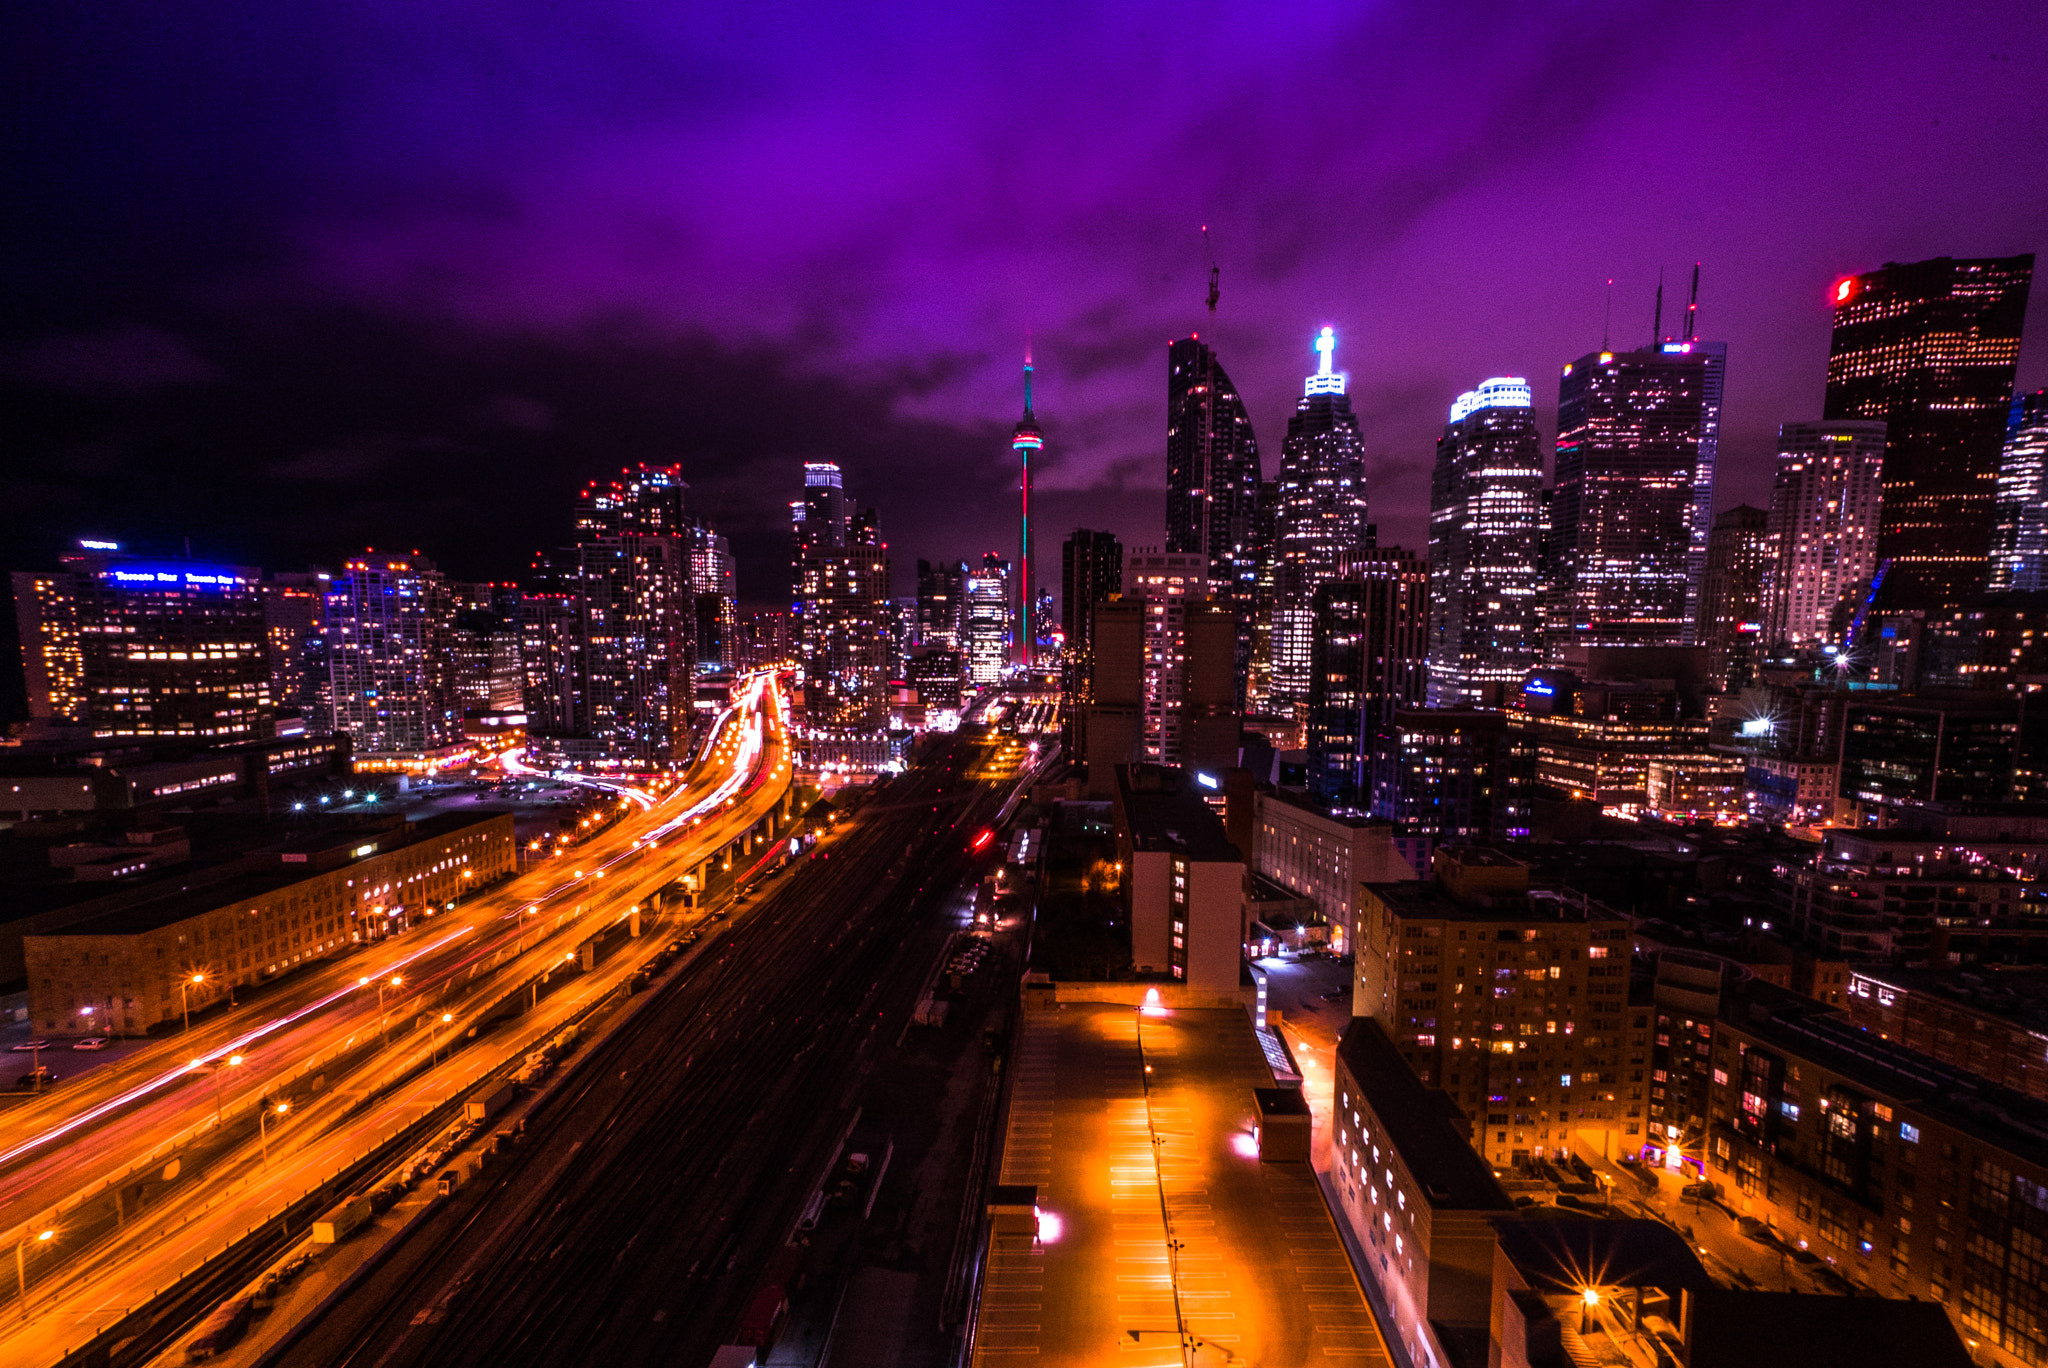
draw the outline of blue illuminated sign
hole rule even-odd
[[[1532,680],[1524,684],[1524,693],[1542,696],[1552,696],[1555,692],[1554,686],[1541,680]]]
[[[240,587],[250,582],[226,567],[201,567],[176,564],[156,565],[144,563],[128,563],[104,572],[105,578],[123,587],[168,589],[185,588],[216,590]]]
[[[1213,776],[1207,773],[1197,772],[1195,776],[1197,782],[1201,785],[1212,790],[1220,787],[1218,780]]]

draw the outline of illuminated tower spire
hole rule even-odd
[[[1023,372],[1025,401],[1023,415],[1013,429],[1012,448],[1022,459],[1020,517],[1020,545],[1013,657],[1016,663],[1027,668],[1032,664],[1035,632],[1032,620],[1035,594],[1035,563],[1031,517],[1031,453],[1042,449],[1043,438],[1034,416],[1032,402],[1033,366],[1028,338]]]

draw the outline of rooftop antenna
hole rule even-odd
[[[1032,417],[1032,384],[1033,372],[1032,339],[1031,333],[1027,328],[1026,353],[1024,360],[1024,411],[1027,418]]]
[[[1608,287],[1605,319],[1603,323],[1603,334],[1602,351],[1610,351],[1611,329],[1612,299],[1614,281],[1611,277],[1607,283]]]
[[[1696,311],[1700,272],[1700,263],[1696,262],[1693,268],[1690,297],[1685,316],[1684,340],[1689,342],[1695,339]]]
[[[1203,225],[1202,232],[1206,251],[1209,259],[1210,267],[1207,300],[1207,308],[1212,315],[1215,311],[1220,297],[1220,269],[1217,265],[1207,226]]]
[[[1664,281],[1664,268],[1660,266],[1658,283],[1655,299],[1655,310],[1653,316],[1653,334],[1651,342],[1653,348],[1661,342],[1661,318],[1663,303]]]

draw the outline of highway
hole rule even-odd
[[[251,1003],[88,1077],[84,1086],[10,1113],[0,1124],[0,1229],[23,1248],[30,1289],[27,1319],[16,1305],[0,1330],[0,1363],[48,1363],[133,1308],[497,1064],[527,1049],[592,995],[616,987],[645,953],[585,968],[577,949],[776,810],[789,789],[791,769],[782,695],[761,675],[718,729],[686,780],[666,796],[632,791],[622,819],[561,858],[471,898],[405,934],[303,972]],[[493,1010],[545,970],[554,982],[508,1028]],[[256,1110],[271,1107],[260,1130]]]
[[[931,739],[923,762],[875,790],[851,823],[659,985],[641,1011],[603,1040],[536,1110],[510,1160],[446,1201],[379,1270],[265,1362],[294,1365],[498,1365],[509,1363],[703,1364],[730,1334],[763,1265],[790,1232],[846,1120],[845,1108],[875,1051],[888,1047],[908,1015],[929,963],[906,950],[970,867],[976,833],[994,817],[1013,773],[983,741],[965,734]]]

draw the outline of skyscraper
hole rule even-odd
[[[330,576],[324,571],[273,573],[263,586],[266,644],[270,665],[272,702],[281,711],[297,711],[312,726],[325,727],[332,714],[326,650],[325,613]]]
[[[453,628],[453,600],[442,574],[425,558],[370,552],[350,559],[330,583],[327,608],[328,650],[335,731],[350,734],[356,756],[426,752],[451,744],[459,738],[459,703],[455,694],[449,643]]]
[[[1694,625],[1696,637],[1704,634],[1706,621],[1701,598],[1713,519],[1713,497],[1718,458],[1718,439],[1726,376],[1726,342],[1697,340],[1696,332],[1700,269],[1696,263],[1692,275],[1690,300],[1684,314],[1682,330],[1673,338],[1662,335],[1663,298],[1660,278],[1656,324],[1656,349],[1668,354],[1695,356],[1703,362],[1698,453],[1694,468],[1691,531],[1688,556],[1688,587],[1687,620]]]
[[[1083,702],[1091,670],[1095,605],[1121,592],[1123,573],[1122,545],[1111,532],[1076,529],[1062,545],[1062,594],[1061,605],[1067,663],[1064,687],[1074,702]]]
[[[1375,757],[1393,743],[1392,722],[1397,709],[1420,707],[1427,691],[1428,575],[1422,560],[1409,551],[1392,547],[1347,553],[1343,576],[1317,586],[1308,731],[1311,790],[1330,807],[1363,812],[1372,806],[1371,780]]]
[[[1030,462],[1033,453],[1043,449],[1043,435],[1035,420],[1032,404],[1032,363],[1028,350],[1024,366],[1024,411],[1013,431],[1012,448],[1021,459],[1021,487],[1018,564],[1015,587],[1015,629],[1014,658],[1018,665],[1028,668],[1034,664],[1035,633],[1033,629],[1036,603],[1034,537],[1032,519],[1032,476]]]
[[[1140,755],[1148,762],[1170,766],[1183,764],[1183,703],[1186,693],[1185,674],[1188,660],[1187,615],[1191,605],[1208,601],[1207,559],[1198,553],[1162,552],[1153,548],[1139,548],[1124,557],[1124,597],[1143,606],[1143,704]]]
[[[920,646],[957,652],[962,649],[966,586],[968,567],[964,561],[931,562],[921,558],[917,563],[918,636]]]
[[[1824,417],[1886,422],[1882,512],[1876,557],[1886,568],[1879,607],[1933,611],[1956,608],[1983,587],[1990,548],[2000,451],[2009,409],[2034,258],[2029,254],[2002,259],[1938,259],[1908,264],[1892,263],[1836,284]]]
[[[689,525],[690,588],[695,602],[697,668],[734,670],[737,628],[736,565],[726,537],[700,520]]]
[[[1652,347],[1634,352],[1591,352],[1562,368],[1552,518],[1555,562],[1549,619],[1549,656],[1592,645],[1682,645],[1693,640],[1695,623],[1687,615],[1698,602],[1691,575],[1691,551],[1709,366],[1704,356]]]
[[[1868,593],[1877,562],[1886,432],[1882,421],[1793,422],[1782,425],[1768,527],[1770,546],[1763,634],[1766,646],[1808,649],[1842,642],[1848,619]]]
[[[1763,625],[1763,588],[1769,562],[1768,514],[1761,509],[1741,504],[1718,515],[1710,537],[1700,597],[1700,638],[1708,650],[1709,681],[1722,690],[1739,690],[1751,682]]]
[[[1362,444],[1347,392],[1348,375],[1333,371],[1334,331],[1325,327],[1314,342],[1319,358],[1318,372],[1308,378],[1283,444],[1276,496],[1271,643],[1270,702],[1275,711],[1301,718],[1308,708],[1316,587],[1338,575],[1342,555],[1368,546],[1369,530]]]
[[[797,644],[804,690],[803,727],[805,749],[812,762],[871,768],[887,760],[888,687],[901,662],[892,658],[889,562],[873,508],[847,518],[838,466],[825,463],[807,464],[805,513],[797,538],[801,579],[797,599]]]
[[[1011,565],[994,551],[984,555],[981,566],[966,579],[965,616],[966,650],[969,680],[978,687],[1000,683],[1010,657],[1011,619],[1017,603],[1011,589]]]
[[[1437,708],[1476,703],[1497,704],[1501,689],[1516,684],[1542,657],[1543,639],[1538,584],[1541,531],[1542,452],[1527,382],[1517,376],[1486,380],[1453,403],[1445,432],[1438,440],[1432,490],[1429,547],[1429,703]]]
[[[1993,592],[2036,592],[2048,589],[2048,389],[2014,398],[2000,461],[1996,526],[1988,586]]]
[[[640,466],[622,472],[618,480],[587,485],[578,500],[575,528],[576,581],[583,645],[585,727],[607,763],[639,768],[685,758],[693,747],[696,607],[690,584],[691,530],[683,509],[686,489],[678,466]]]
[[[1209,346],[1194,336],[1168,344],[1168,388],[1166,551],[1207,557],[1210,595],[1237,610],[1239,625],[1235,687],[1242,707],[1251,656],[1257,569],[1256,542],[1261,463],[1246,407]]]

